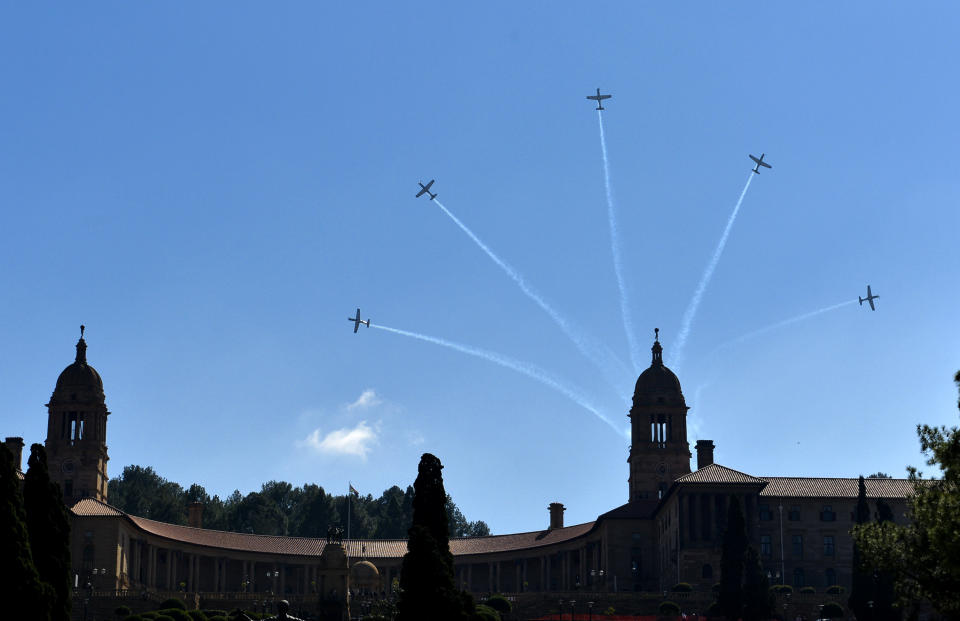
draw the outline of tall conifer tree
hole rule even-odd
[[[869,619],[872,612],[867,602],[874,599],[874,583],[871,570],[865,567],[858,542],[854,539],[852,566],[851,592],[848,601],[849,607],[859,619]],[[866,499],[865,480],[861,474],[858,484],[858,498],[855,516],[857,525],[861,526],[870,522],[870,509]]]
[[[398,621],[420,621],[424,619],[465,620],[473,611],[472,597],[456,589],[454,582],[453,557],[449,548],[448,521],[445,509],[446,497],[441,474],[442,466],[439,459],[428,453],[424,453],[419,464],[417,479],[414,484],[413,521],[408,533],[408,551],[403,558],[400,581],[401,592],[398,604]]]
[[[730,495],[727,522],[722,541],[721,574],[719,599],[718,603],[723,614],[730,620],[735,620],[741,617],[744,605],[743,582],[745,563],[745,557],[748,545],[745,522],[739,501],[736,496]]]
[[[23,489],[24,505],[32,556],[41,581],[49,584],[56,595],[51,603],[53,619],[69,619],[71,610],[70,559],[70,520],[62,499],[62,492],[59,486],[50,480],[45,449],[41,444],[33,444],[28,462],[28,470],[25,476]]]
[[[0,583],[4,589],[4,616],[13,619],[50,620],[50,600],[53,594],[50,586],[41,582],[32,557],[19,481],[11,453],[5,445],[0,445]]]

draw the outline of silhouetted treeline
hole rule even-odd
[[[244,495],[236,490],[224,500],[215,495],[211,498],[200,484],[193,484],[187,489],[158,475],[151,467],[126,466],[120,477],[109,480],[108,499],[110,504],[129,514],[175,524],[187,525],[188,505],[196,500],[204,504],[203,528],[270,535],[313,537],[325,537],[329,526],[341,526],[347,532],[347,495],[330,495],[320,486],[308,484],[298,488],[280,480],[263,483],[261,490]],[[350,497],[350,537],[355,538],[405,538],[412,521],[413,486],[408,486],[405,491],[396,485],[383,492],[378,499],[371,495]],[[490,534],[488,525],[482,521],[468,521],[448,494],[446,501],[450,537],[486,536]]]

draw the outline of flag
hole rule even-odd
[[[351,485],[353,484],[348,483],[349,491],[349,492],[358,497],[359,497],[359,492]]]

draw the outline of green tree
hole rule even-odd
[[[871,613],[868,602],[874,600],[874,590],[875,586],[873,582],[872,569],[864,562],[858,542],[854,541],[853,551],[851,591],[848,600],[848,605],[857,618],[867,619]],[[858,497],[855,515],[857,525],[862,526],[867,524],[870,520],[870,510],[866,499],[865,480],[861,474],[858,483]]]
[[[4,615],[14,619],[34,619],[50,621],[50,601],[55,597],[51,586],[41,581],[33,560],[19,480],[12,455],[6,445],[0,445],[0,534],[0,581],[6,594]]]
[[[913,483],[913,494],[910,500],[912,523],[902,526],[889,521],[858,525],[854,528],[854,537],[865,561],[882,571],[889,571],[902,602],[910,602],[926,599],[945,617],[960,618],[960,429],[918,425],[917,430],[922,451],[927,458],[926,464],[941,469],[942,477],[938,479],[923,479],[923,474],[914,467],[908,469],[909,477]],[[960,386],[960,371],[953,380]]]
[[[454,585],[453,558],[449,548],[449,525],[445,508],[447,496],[444,489],[441,471],[443,467],[439,459],[426,452],[421,458],[418,469],[418,475],[414,484],[413,521],[408,533],[408,551],[402,561],[400,584],[401,591],[398,607],[400,621],[419,621],[423,619],[466,620],[474,609],[472,597],[457,590]]]
[[[744,604],[743,579],[748,542],[744,518],[739,501],[736,496],[730,495],[726,527],[723,535],[722,544],[720,591],[718,601],[724,616],[733,621],[741,616]]]
[[[23,491],[24,506],[33,560],[41,581],[50,585],[54,593],[51,603],[51,612],[54,619],[70,619],[71,605],[70,519],[63,501],[63,494],[59,486],[50,480],[45,449],[41,444],[33,444],[28,462],[28,470],[24,478]]]
[[[773,613],[774,601],[772,593],[770,592],[768,579],[764,571],[758,554],[755,548],[748,546],[744,559],[743,601],[744,605],[742,617],[745,621],[758,621],[771,618]]]

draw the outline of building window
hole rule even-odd
[[[761,557],[767,559],[772,557],[771,535],[760,535],[760,549]]]
[[[803,568],[795,568],[793,574],[793,587],[798,588],[805,586],[805,581],[804,572]]]
[[[662,499],[664,496],[666,492],[667,487],[665,483],[660,483],[658,486],[658,498]]]
[[[760,504],[758,508],[759,510],[759,519],[762,521],[768,521],[772,520],[772,513],[768,504]]]
[[[800,516],[800,506],[796,505],[790,507],[788,513],[788,521],[800,521],[801,517]]]
[[[702,568],[702,579],[712,579],[712,566],[709,564],[704,564]]]
[[[801,559],[803,558],[803,535],[792,535],[791,539],[792,543],[792,553],[794,558]]]
[[[837,584],[837,578],[835,569],[830,568],[825,571],[825,586],[829,587]]]
[[[834,556],[834,536],[824,536],[823,541],[823,552],[824,556]]]
[[[831,505],[824,505],[820,513],[820,520],[832,522],[836,520],[836,514],[833,510]]]

